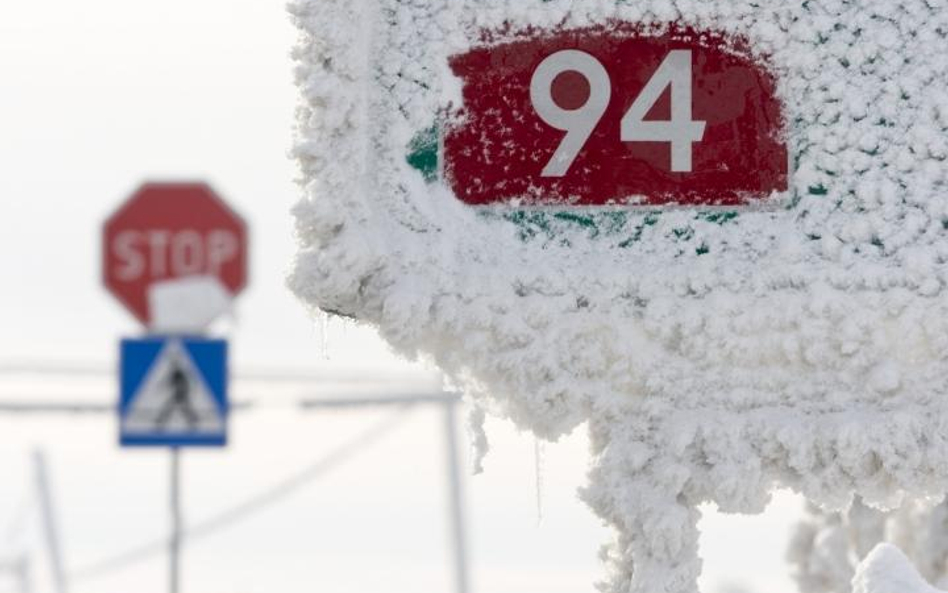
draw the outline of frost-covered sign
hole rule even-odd
[[[790,487],[829,507],[843,508],[856,492],[871,504],[893,505],[905,494],[942,494],[948,487],[948,191],[948,9],[942,0],[670,1],[542,0],[296,0],[292,9],[303,36],[297,54],[301,96],[297,151],[306,193],[296,210],[301,247],[292,284],[311,306],[371,323],[397,350],[431,357],[481,405],[551,439],[587,422],[595,454],[584,498],[619,533],[608,553],[608,591],[688,593],[696,589],[699,502],[712,501],[725,511],[760,512],[776,484]]]

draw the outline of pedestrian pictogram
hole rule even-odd
[[[226,420],[228,409],[226,386],[226,342],[222,340],[170,337],[146,337],[148,338],[123,340],[121,347],[121,393],[120,410],[121,444],[126,445],[224,445],[226,440]]]
[[[168,380],[171,397],[167,398],[157,418],[157,425],[166,426],[173,412],[178,408],[183,414],[188,427],[198,426],[199,418],[190,400],[190,379],[177,363],[173,363],[172,369]]]

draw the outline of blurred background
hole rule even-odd
[[[150,3],[107,0],[29,2],[10,0],[0,5],[0,402],[7,405],[0,414],[0,593],[55,591],[55,558],[50,556],[45,517],[53,519],[69,592],[166,592],[169,456],[164,450],[121,450],[112,408],[117,398],[118,338],[142,333],[137,323],[100,285],[100,233],[103,220],[144,180],[207,180],[249,222],[251,234],[251,283],[237,303],[236,315],[216,329],[231,340],[234,400],[254,403],[232,417],[230,445],[222,450],[187,450],[183,456],[182,499],[186,529],[182,566],[183,592],[446,592],[455,591],[443,408],[438,405],[301,410],[301,398],[346,398],[354,393],[346,377],[360,377],[376,395],[406,389],[433,370],[392,355],[371,329],[335,319],[311,319],[283,285],[295,249],[289,209],[298,198],[294,163],[288,158],[296,97],[289,54],[296,35],[281,2],[254,0],[168,0]],[[539,444],[504,421],[487,420],[491,448],[483,474],[472,477],[462,410],[459,415],[470,588],[476,593],[591,592],[602,572],[596,551],[612,536],[576,497],[588,460],[583,429],[555,444]],[[779,493],[767,513],[754,517],[724,516],[707,507],[702,525],[703,591],[788,593],[794,589],[782,557],[801,501]],[[76,403],[79,411],[17,412],[17,404]],[[37,468],[45,467],[50,503],[45,514]]]

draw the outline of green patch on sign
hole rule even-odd
[[[528,209],[530,210],[497,211],[487,210],[482,211],[482,215],[488,218],[501,219],[514,223],[518,227],[520,236],[524,240],[540,237],[552,239],[570,230],[583,230],[590,239],[602,236],[615,236],[625,229],[631,213],[621,210],[591,211],[561,211]]]
[[[620,248],[629,248],[640,240],[645,230],[658,222],[663,214],[660,210],[651,211],[644,214],[640,211],[620,209],[580,210],[526,209],[521,210],[483,209],[478,212],[484,218],[496,220],[503,219],[517,226],[520,238],[525,241],[535,239],[558,240],[568,245],[569,241],[563,237],[578,231],[582,232],[589,238],[605,238],[617,240],[615,245]],[[417,134],[408,145],[407,163],[413,168],[419,171],[427,182],[437,181],[439,172],[439,131],[436,125]],[[738,218],[739,213],[735,211],[696,212],[694,219],[721,225],[726,224]],[[674,238],[683,242],[691,241],[695,230],[689,226],[672,230]],[[812,194],[825,195],[826,189],[821,186],[809,189]],[[708,253],[709,249],[704,243],[695,248],[698,255]]]
[[[409,144],[408,149],[407,161],[409,165],[419,171],[427,182],[435,181],[438,175],[439,141],[437,126],[433,126],[416,135]]]
[[[643,212],[631,210],[573,211],[540,210],[536,209],[507,211],[486,209],[479,213],[486,219],[507,221],[517,226],[519,237],[525,241],[538,239],[556,242],[566,246],[570,245],[569,237],[579,232],[589,239],[601,239],[609,241],[618,248],[625,249],[638,243],[647,229],[656,225],[664,214],[660,211]],[[737,211],[696,212],[692,220],[724,225],[738,218]],[[671,236],[677,241],[684,243],[690,242],[695,236],[694,228],[688,224],[671,230]],[[703,243],[694,247],[697,255],[707,254],[711,249]]]

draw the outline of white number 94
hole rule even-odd
[[[560,177],[565,175],[604,114],[611,97],[611,85],[608,73],[602,63],[590,54],[577,50],[563,50],[552,54],[543,60],[533,73],[530,86],[530,98],[536,112],[545,123],[556,129],[567,132],[541,173],[542,177]],[[690,50],[674,50],[669,52],[620,121],[620,140],[624,142],[643,141],[667,142],[671,144],[671,172],[692,172],[692,144],[703,139],[706,121],[692,121],[692,58]],[[552,85],[557,75],[574,70],[585,78],[589,86],[589,96],[583,104],[574,109],[565,109],[556,104],[552,96]],[[667,86],[671,86],[671,119],[666,121],[645,121],[645,117]]]

